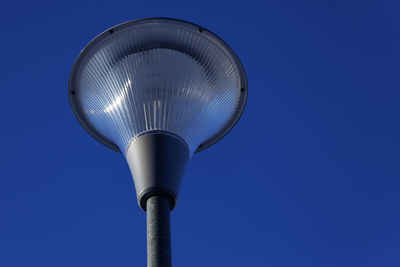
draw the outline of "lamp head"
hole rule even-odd
[[[186,165],[192,154],[213,144],[223,137],[234,126],[243,111],[247,96],[247,83],[244,70],[238,58],[229,46],[214,34],[197,25],[179,20],[160,18],[153,18],[132,21],[116,26],[100,34],[83,49],[76,60],[72,69],[69,82],[69,97],[73,112],[82,125],[92,136],[105,145],[124,154],[132,171],[139,203],[145,209],[147,198],[155,194],[162,194],[170,198],[171,209],[175,204],[181,178]]]

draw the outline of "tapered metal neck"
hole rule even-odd
[[[152,133],[140,137],[135,141],[130,144],[127,150],[126,157],[133,177],[139,205],[146,211],[147,200],[152,196],[157,195],[162,196],[169,200],[171,210],[173,209],[176,203],[181,180],[190,157],[190,152],[186,143],[178,137],[169,134],[159,133]]]

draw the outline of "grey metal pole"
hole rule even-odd
[[[170,227],[170,207],[169,200],[162,196],[155,195],[150,197],[147,201],[146,207],[147,217],[147,267],[172,267],[171,258],[171,250]]]

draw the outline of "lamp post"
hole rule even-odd
[[[230,47],[216,35],[195,24],[179,20],[163,18],[151,18],[136,20],[115,26],[99,35],[82,50],[72,68],[69,81],[69,97],[72,109],[79,122],[98,141],[124,155],[131,170],[140,207],[147,212],[147,231],[148,267],[171,267],[170,230],[169,212],[175,207],[181,179],[187,164],[193,154],[215,143],[231,130],[238,120],[244,108],[247,96],[247,82],[244,70],[238,58]]]

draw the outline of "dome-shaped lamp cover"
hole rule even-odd
[[[117,26],[103,33],[96,38],[81,52],[71,72],[69,88],[72,107],[76,115],[85,128],[101,142],[126,154],[129,144],[142,135],[156,131],[169,133],[178,136],[188,145],[191,154],[199,148],[205,148],[224,136],[235,124],[243,110],[247,94],[247,83],[243,68],[235,54],[219,37],[196,25],[178,20],[157,18],[133,21]]]

